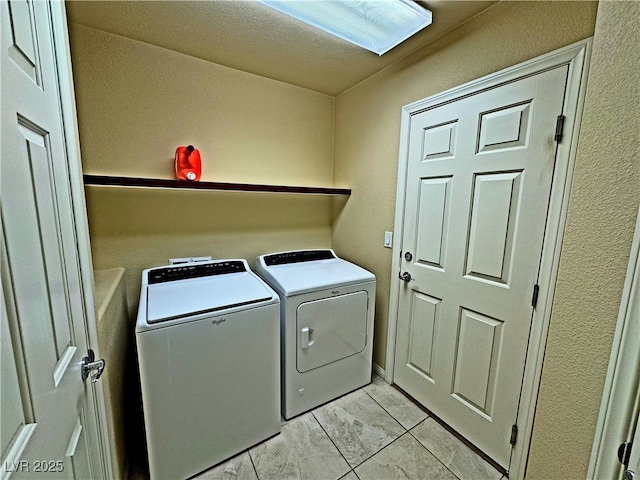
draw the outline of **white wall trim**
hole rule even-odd
[[[535,413],[535,408],[557,274],[573,170],[574,166],[592,42],[590,38],[514,66],[405,106],[402,110],[397,192],[394,230],[397,237],[393,250],[387,343],[386,382],[393,383],[400,284],[396,278],[400,271],[402,246],[403,217],[405,208],[409,135],[412,116],[436,107],[487,89],[563,65],[568,65],[569,69],[563,109],[566,118],[563,139],[558,145],[553,183],[548,213],[547,230],[545,235],[538,283],[540,287],[538,307],[534,312],[517,419],[520,435],[517,443],[513,450],[509,469],[511,480],[524,478]]]
[[[381,377],[384,380],[386,380],[386,373],[384,369],[379,365],[374,363],[373,365],[373,369],[374,373]]]
[[[617,459],[617,449],[622,442],[632,440],[634,432],[629,430],[640,409],[640,342],[640,320],[632,314],[634,307],[637,312],[640,308],[640,209],[639,209],[626,278],[624,286],[608,369],[587,477],[591,479],[608,478],[619,478],[622,473],[622,466]]]

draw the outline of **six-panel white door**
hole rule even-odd
[[[532,292],[537,280],[556,153],[555,131],[557,118],[562,112],[568,66],[563,66],[448,102],[414,115],[410,121],[405,209],[403,224],[401,269],[409,274],[400,288],[394,382],[502,466],[508,469],[511,452],[510,435],[516,417],[532,315]]]
[[[2,427],[1,432],[2,464],[0,474],[1,478],[103,478],[102,461],[96,419],[93,386],[81,379],[81,360],[87,353],[86,316],[79,262],[69,175],[58,78],[58,67],[66,69],[68,58],[55,58],[52,7],[62,17],[61,6],[42,1],[13,0],[0,3],[2,81],[2,170],[1,174],[2,254]]]

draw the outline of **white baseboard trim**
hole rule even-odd
[[[380,366],[374,363],[373,365],[373,369],[374,373],[381,377],[384,380],[386,380],[386,373],[384,369]]]

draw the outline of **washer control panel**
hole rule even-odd
[[[240,261],[225,261],[227,262],[204,263],[165,267],[161,267],[148,271],[148,284],[154,284],[201,277],[243,272],[247,271],[244,262]]]

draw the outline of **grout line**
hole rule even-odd
[[[362,465],[369,460],[389,447],[394,443],[400,439],[402,437],[410,433],[409,431],[405,431],[404,433],[400,435],[389,443],[368,457],[356,466],[360,466]],[[424,447],[420,442],[418,442],[420,445]],[[355,470],[354,468],[354,472],[355,474]]]
[[[428,416],[409,429],[401,425],[405,430],[408,433],[424,448],[431,454],[449,471],[457,478],[460,478],[433,452],[420,441],[411,431],[419,425],[425,422],[426,420],[431,419],[437,422],[431,413],[421,405],[417,403],[417,401],[407,395],[401,390],[392,385],[389,385],[396,391],[409,401],[420,408],[421,411]],[[399,423],[387,409],[362,387],[362,390],[375,402],[379,405],[391,416]],[[468,447],[468,445],[464,444]]]
[[[260,480],[260,476],[258,474],[257,469],[255,465],[254,461],[251,455],[249,450],[246,451],[248,452],[246,452],[249,457],[250,461],[255,473],[257,479]]]
[[[389,415],[407,432],[410,430],[406,428],[406,427],[399,422],[392,413],[388,410],[370,394],[363,388],[364,393],[365,393],[377,404]]]
[[[347,465],[350,469],[350,471],[354,471],[354,469],[336,444],[315,415],[314,413],[315,409],[310,412],[312,416],[317,423],[331,442],[342,457],[345,461]],[[341,478],[348,474],[350,472],[346,472]]]
[[[420,405],[415,400],[408,396],[401,390],[397,388],[392,384],[387,384],[391,388],[402,395],[406,399],[420,409],[423,413],[427,415],[425,419],[423,419],[415,425],[408,429],[397,420],[393,414],[389,411],[368,392],[364,389],[367,387],[362,387],[362,390],[379,405],[391,416],[406,430],[404,431],[408,431],[432,416],[430,412]],[[371,381],[371,386],[373,383]]]
[[[433,452],[416,437],[412,432],[412,430],[432,417],[428,417],[428,418],[424,420],[407,432],[416,440],[416,441],[440,463],[455,477],[459,479],[461,478],[455,474],[440,458],[440,457]]]
[[[408,432],[394,417],[390,415],[393,420],[401,426],[401,428],[406,431],[391,441],[389,444],[385,445],[381,448],[361,461],[355,466],[352,467],[350,463],[345,459],[347,463],[355,473],[355,468],[361,465],[386,448],[393,443],[398,439]],[[312,414],[323,430],[334,444],[344,459],[344,456],[340,450],[335,444],[320,422],[315,416],[312,410]],[[360,390],[365,389],[362,386]],[[373,401],[377,404],[377,402]]]
[[[477,455],[499,473],[508,478],[508,474],[506,471],[472,443],[455,430],[455,429],[445,422],[399,387],[393,385],[397,390],[410,400],[428,415],[427,419],[430,418],[465,445],[468,448]]]

